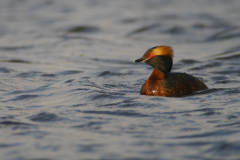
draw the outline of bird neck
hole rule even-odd
[[[145,62],[148,64],[152,66],[153,68],[158,70],[164,73],[164,74],[168,74],[171,71],[173,63],[172,61],[172,57],[166,56],[154,56],[154,57],[150,59],[147,61]]]
[[[154,68],[153,72],[152,73],[149,78],[149,80],[163,80],[165,77],[165,73],[162,72]]]

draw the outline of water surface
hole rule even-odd
[[[0,159],[9,160],[41,159],[48,160],[71,159],[133,159],[190,160],[194,159],[205,160],[237,160],[240,156],[240,111],[239,107],[240,89],[240,1],[234,0],[224,1],[220,0],[208,1],[187,0],[173,1],[140,0],[106,1],[86,0],[82,1],[72,0],[68,1],[60,0],[7,0],[0,2],[0,110]],[[175,52],[173,71],[189,73],[203,80],[210,89],[196,93],[190,96],[176,98],[141,96],[139,92],[142,85],[151,73],[153,68],[143,63],[137,65],[131,62],[136,59],[140,58],[147,49],[159,45],[171,45]]]

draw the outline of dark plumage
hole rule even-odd
[[[171,71],[173,62],[172,63],[172,58],[167,56],[155,56],[146,61],[146,64],[151,65],[153,67],[166,74],[170,72]]]

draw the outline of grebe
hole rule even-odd
[[[145,83],[143,85],[141,89],[141,95],[158,96],[181,96],[191,94],[195,91],[205,90],[209,88],[203,83],[203,82],[191,75],[184,73],[170,73],[173,63],[173,49],[169,46],[157,46],[147,50],[142,57],[142,58],[136,60],[133,62],[144,62],[149,65],[151,65],[154,69],[152,73]]]

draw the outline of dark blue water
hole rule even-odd
[[[177,1],[161,0],[103,1],[91,0],[80,1],[74,0],[67,1],[61,0],[0,0],[0,136],[0,160],[16,160],[103,159],[116,159],[137,160],[141,159],[182,160],[238,160],[240,156],[240,29],[240,0],[216,0],[212,1],[182,0]],[[198,92],[192,95],[179,98],[141,96],[139,92],[142,85],[152,72],[152,68],[144,63],[135,64],[131,61],[141,57],[146,50],[157,45],[171,45],[175,52],[173,71],[189,73],[203,80],[208,86],[209,90]]]

